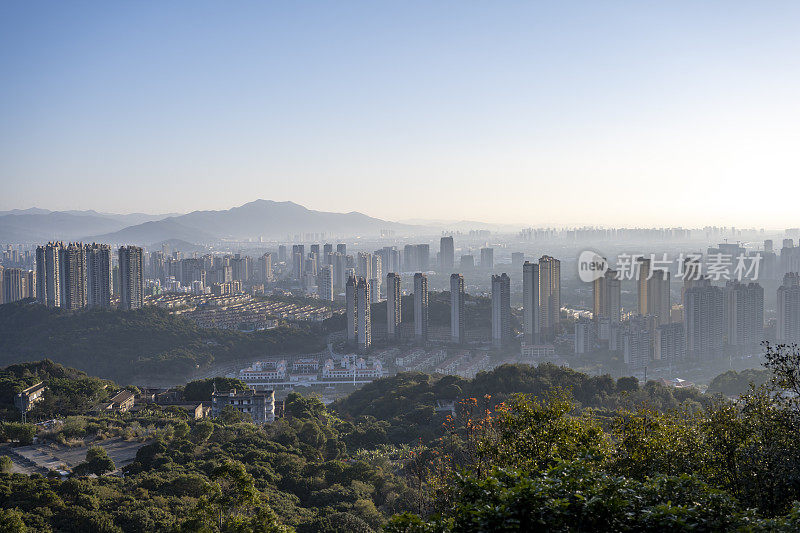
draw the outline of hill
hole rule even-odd
[[[121,231],[115,231],[89,237],[104,242],[129,242],[139,244],[147,244],[170,239],[180,239],[192,242],[206,242],[222,239],[240,239],[264,237],[273,238],[283,238],[288,234],[294,234],[312,232],[333,235],[378,235],[383,228],[399,231],[419,230],[417,226],[404,225],[371,217],[358,212],[340,213],[310,210],[294,202],[278,202],[260,199],[228,210],[210,211],[196,211],[183,215],[129,227]]]
[[[32,360],[48,359],[100,377],[123,383],[142,384],[172,384],[184,382],[196,372],[206,370],[214,364],[253,359],[261,355],[319,350],[325,347],[325,325],[287,325],[272,330],[245,334],[239,332],[203,329],[186,319],[153,307],[134,311],[96,310],[71,313],[34,304],[16,303],[0,305],[0,366]]]

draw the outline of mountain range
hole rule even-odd
[[[91,211],[52,211],[36,208],[0,212],[0,243],[22,243],[45,242],[51,239],[93,241],[116,244],[133,244],[146,245],[174,239],[195,243],[209,243],[224,240],[240,240],[264,238],[273,239],[307,233],[324,233],[330,236],[378,236],[382,230],[392,230],[400,234],[424,232],[430,228],[418,225],[404,224],[371,217],[359,212],[339,213],[311,210],[293,202],[279,202],[261,199],[226,210],[196,211],[184,214],[153,215],[138,213],[123,215]]]

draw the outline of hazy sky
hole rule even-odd
[[[800,2],[667,1],[509,2],[193,2],[0,2],[0,209],[31,207],[159,212],[226,208],[259,198],[294,201],[315,209],[361,212],[390,219],[418,217],[562,224],[800,226]]]

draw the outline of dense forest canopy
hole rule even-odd
[[[800,454],[796,446],[800,415],[797,403],[786,391],[800,390],[799,355],[787,347],[770,347],[767,359],[774,378],[735,400],[623,378],[592,377],[552,365],[506,365],[469,380],[410,373],[379,380],[328,407],[315,398],[289,394],[283,419],[261,427],[245,421],[237,412],[226,411],[214,420],[194,421],[182,409],[152,405],[136,413],[66,416],[63,425],[37,431],[42,443],[83,441],[93,446],[68,480],[0,472],[0,514],[5,528],[14,531],[379,531],[404,532],[530,530],[635,531],[643,530],[722,531],[794,531],[800,524],[800,485]],[[0,377],[16,387],[38,380],[95,380],[81,373],[47,361],[5,368]],[[121,478],[101,445],[111,437],[143,442]],[[21,444],[29,425],[4,422],[0,438]],[[205,396],[215,382],[206,380],[185,385],[192,395]],[[75,389],[59,391],[59,399],[79,394]],[[454,400],[454,411],[435,409]]]
[[[196,371],[208,368],[211,364],[251,359],[255,356],[289,353],[307,353],[322,350],[325,346],[326,324],[286,324],[275,329],[250,333],[201,328],[189,320],[155,307],[146,307],[137,311],[94,310],[71,313],[62,310],[17,302],[0,306],[0,365],[46,358],[91,374],[124,383],[171,380],[177,383],[190,379]]]

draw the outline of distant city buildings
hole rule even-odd
[[[686,337],[687,357],[693,360],[708,360],[720,355],[724,342],[724,332],[723,311],[724,305],[722,289],[712,285],[708,278],[699,281],[691,288],[685,292],[684,317],[684,329]]]
[[[600,277],[593,282],[593,317],[596,321],[602,318],[607,318],[614,322],[620,322],[621,316],[621,281],[618,276],[618,272],[614,270],[607,270],[604,275]]]
[[[318,292],[320,299],[327,301],[334,301],[334,290],[333,267],[330,265],[321,266],[319,277]]]
[[[428,336],[428,281],[426,275],[422,273],[416,273],[414,276],[414,326],[415,338],[417,342],[422,343],[427,342]]]
[[[119,248],[120,290],[120,308],[124,310],[130,310],[142,308],[144,304],[143,271],[143,252],[141,248],[134,246],[128,246]]]
[[[371,299],[370,281],[359,276],[356,287],[357,313],[357,330],[358,346],[361,351],[365,352],[369,350],[372,344]]]
[[[480,267],[485,270],[489,271],[493,270],[494,266],[494,249],[489,247],[480,249]]]
[[[541,331],[542,335],[549,339],[553,337],[557,331],[560,320],[561,298],[561,265],[559,260],[546,255],[539,258],[539,271],[540,317]]]
[[[522,303],[523,311],[523,326],[524,342],[529,345],[539,344],[541,327],[540,320],[540,305],[539,300],[540,296],[539,285],[540,280],[539,265],[527,261],[522,265],[523,288],[523,299]]]
[[[510,277],[505,273],[498,275],[492,275],[492,341],[494,345],[499,347],[507,344],[511,337],[511,319],[510,296]]]
[[[402,304],[401,281],[400,275],[391,272],[387,274],[387,338],[398,340],[400,337],[400,325],[402,321]]]
[[[777,291],[777,313],[776,336],[777,342],[786,344],[795,343],[800,343],[800,275],[795,272],[791,272],[784,275],[782,284]]]
[[[454,241],[452,236],[445,236],[440,238],[440,271],[443,273],[450,271],[454,268],[455,251],[454,246]]]
[[[466,339],[465,320],[464,312],[465,296],[464,279],[461,274],[453,273],[450,277],[450,301],[451,323],[451,341],[460,344],[464,344]]]

